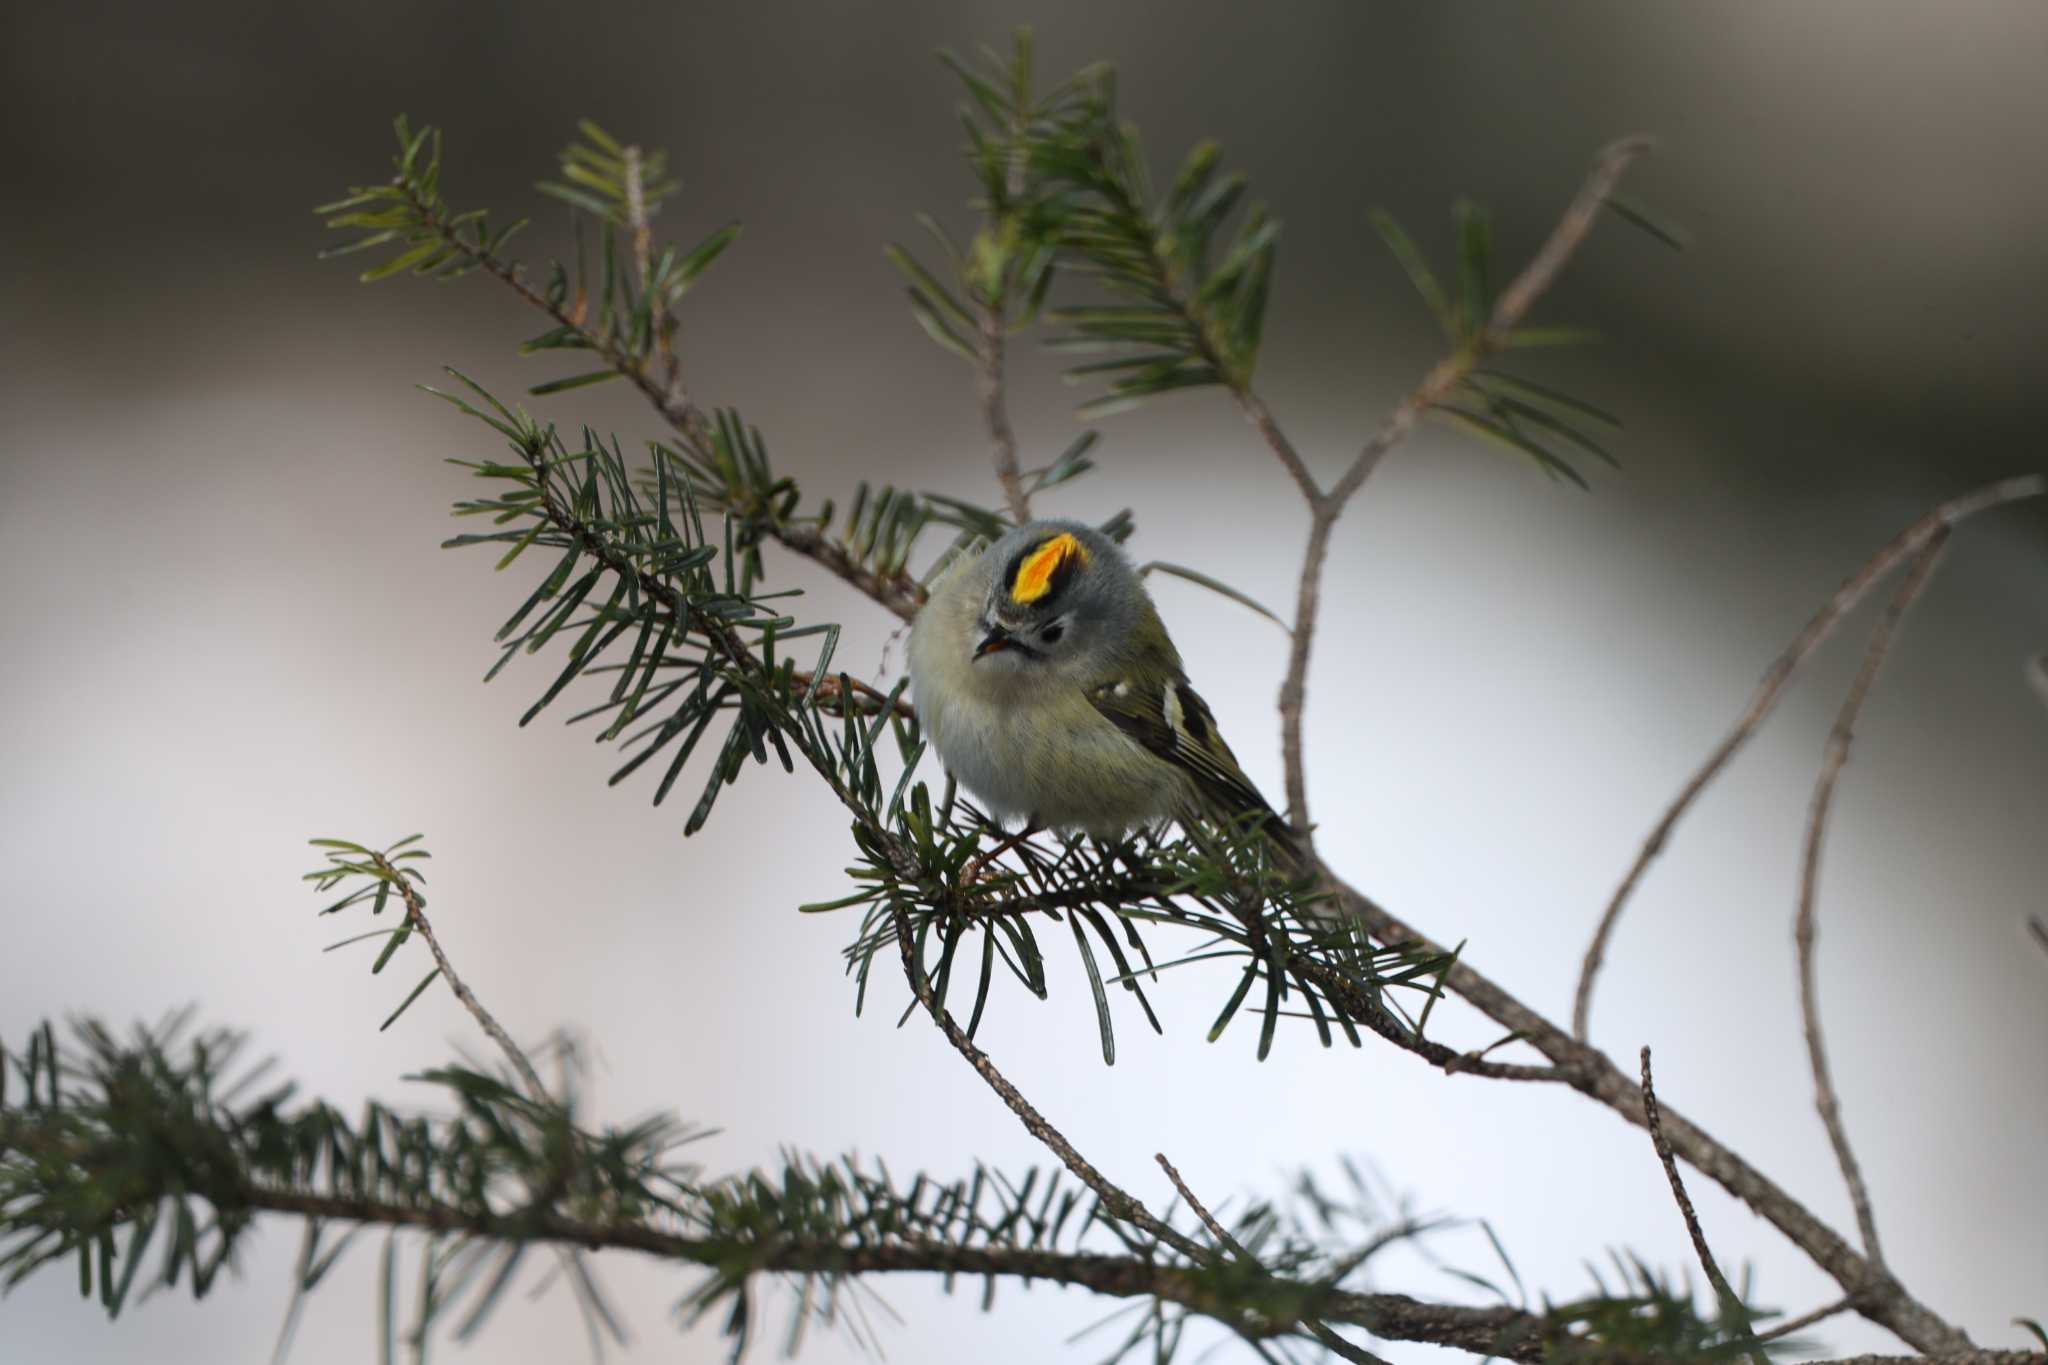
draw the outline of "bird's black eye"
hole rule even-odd
[[[1040,632],[1040,639],[1048,644],[1057,643],[1063,638],[1065,628],[1062,623],[1055,622],[1044,627]]]

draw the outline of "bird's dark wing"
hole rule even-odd
[[[1142,747],[1188,774],[1211,813],[1232,817],[1252,812],[1274,815],[1270,806],[1244,773],[1217,729],[1209,707],[1183,677],[1176,676],[1163,688],[1143,688],[1124,680],[1109,680],[1088,690],[1089,698],[1097,710]]]

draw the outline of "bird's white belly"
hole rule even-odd
[[[1107,720],[1095,718],[1054,733],[1041,718],[1030,718],[1006,708],[949,706],[926,699],[917,708],[927,734],[949,772],[993,815],[1004,820],[1027,819],[1107,837],[1171,817],[1185,805],[1184,782],[1171,766],[1145,752]]]

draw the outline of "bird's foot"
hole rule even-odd
[[[1029,823],[1015,834],[1006,836],[991,847],[978,853],[963,866],[959,883],[964,888],[996,879],[996,875],[986,870],[1004,854],[1023,845],[1044,828],[1036,823]]]

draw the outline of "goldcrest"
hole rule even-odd
[[[1108,838],[1173,820],[1244,820],[1258,815],[1291,862],[1298,853],[1292,834],[1241,770],[1207,706],[1188,681],[1179,655],[1139,575],[1112,539],[1072,521],[1039,520],[1012,530],[977,555],[965,555],[943,573],[912,625],[908,664],[915,709],[924,732],[948,771],[997,818]]]

